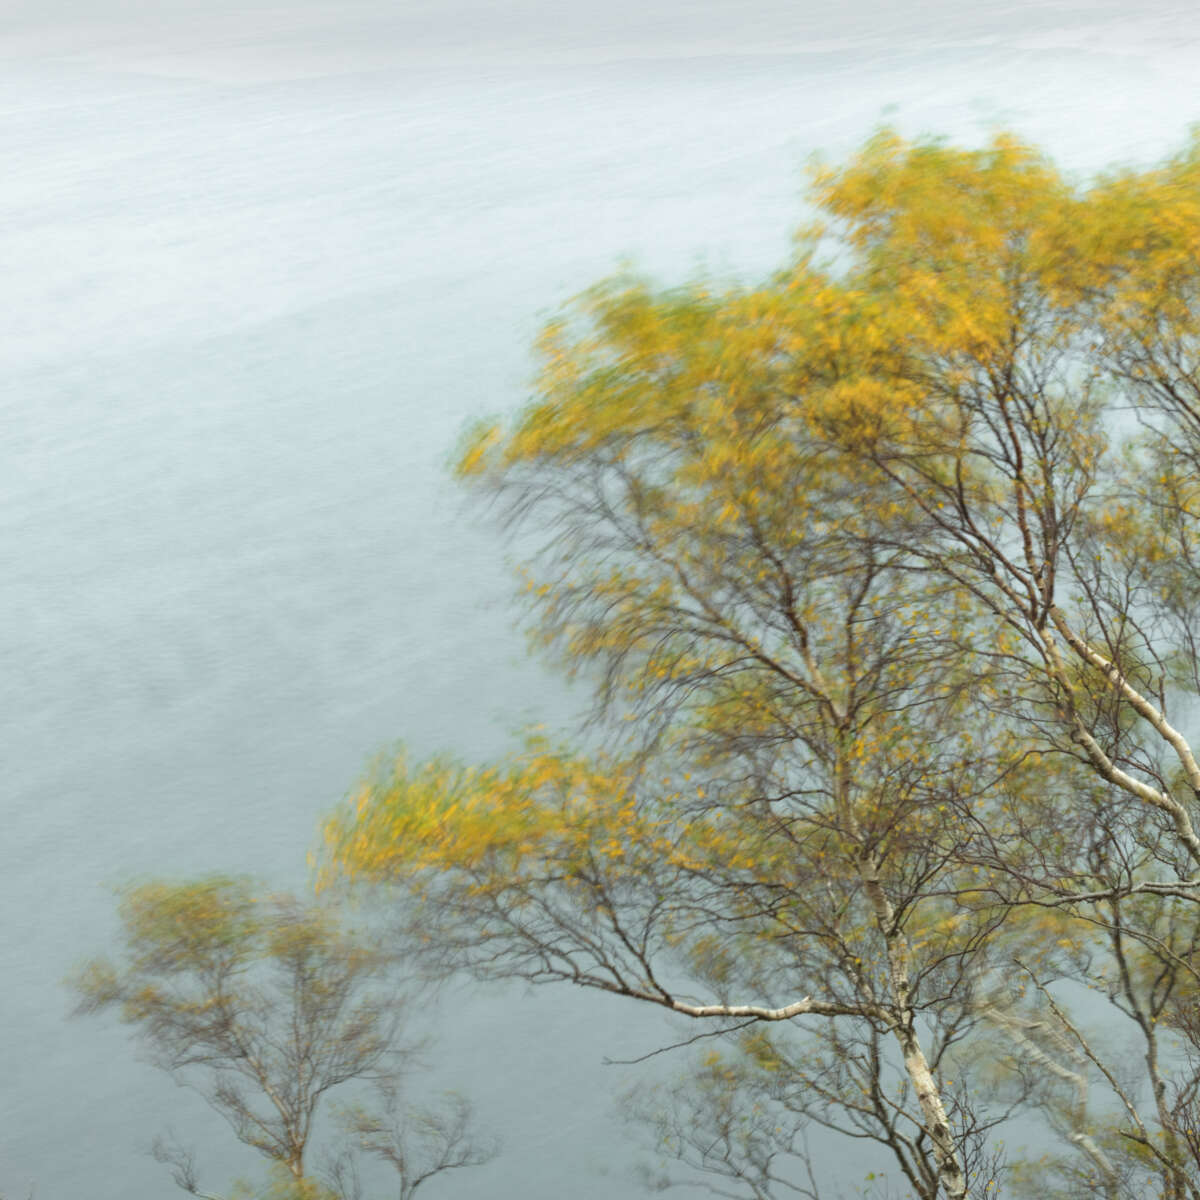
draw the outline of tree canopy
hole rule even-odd
[[[473,430],[457,469],[541,545],[524,570],[534,640],[596,689],[595,724],[577,747],[532,738],[503,763],[396,760],[371,775],[327,828],[328,871],[410,890],[426,961],[448,970],[601,988],[711,1023],[726,1048],[701,1064],[688,1120],[662,1123],[664,1147],[739,1197],[803,1186],[781,1166],[813,1122],[882,1144],[911,1192],[923,1198],[995,1195],[998,1127],[1014,1108],[1037,1108],[1064,1137],[1064,1155],[1025,1169],[1037,1195],[1200,1197],[1199,758],[1188,729],[1200,683],[1196,647],[1200,568],[1200,139],[1160,166],[1074,182],[1037,151],[1006,135],[973,150],[882,133],[843,166],[814,171],[811,196],[821,218],[798,237],[793,261],[759,287],[695,283],[667,290],[624,277],[589,290],[543,333],[537,394],[511,422]],[[1110,1029],[1139,1048],[1116,1055],[1069,1003],[1084,987],[1110,1008]]]

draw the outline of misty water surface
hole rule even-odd
[[[304,886],[317,821],[347,790],[369,756],[402,735],[418,754],[452,746],[468,756],[494,754],[526,720],[561,724],[578,700],[525,657],[496,531],[448,483],[443,465],[465,421],[519,404],[531,369],[527,348],[545,314],[626,258],[667,281],[705,269],[727,277],[766,274],[787,255],[809,154],[843,155],[882,121],[977,142],[997,125],[1015,128],[1078,170],[1157,157],[1179,142],[1192,119],[1197,18],[1164,3],[1127,22],[1117,4],[888,7],[718,3],[645,6],[317,3],[276,6],[13,2],[0,19],[0,312],[0,758],[4,762],[0,954],[0,1191],[45,1200],[148,1200],[172,1193],[167,1174],[140,1151],[168,1123],[198,1146],[211,1188],[257,1165],[202,1103],[133,1059],[124,1030],[103,1022],[69,1022],[61,979],[82,956],[107,949],[115,929],[108,886],[145,874],[251,870],[282,886]],[[640,1152],[612,1117],[612,1095],[634,1075],[601,1062],[651,1050],[679,1027],[613,999],[558,991],[449,994],[431,1020],[441,1039],[430,1084],[467,1089],[507,1150],[491,1167],[431,1182],[430,1199],[597,1200],[634,1193],[627,1171]]]

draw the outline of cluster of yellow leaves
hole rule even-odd
[[[914,364],[933,356],[965,385],[980,367],[1000,364],[1018,339],[1036,338],[1048,348],[1062,348],[1084,333],[1160,327],[1164,316],[1181,328],[1190,327],[1200,251],[1200,140],[1159,170],[1114,175],[1085,190],[1071,184],[1040,153],[1004,134],[977,151],[931,142],[908,143],[884,131],[841,168],[815,171],[811,196],[827,222],[809,237],[838,237],[852,255],[850,269],[836,273],[816,267],[809,251],[762,289],[717,292],[700,283],[663,294],[636,280],[618,279],[583,294],[571,318],[552,322],[540,342],[543,365],[536,399],[509,431],[491,426],[471,434],[458,464],[462,475],[483,476],[540,460],[577,458],[602,451],[619,457],[644,437],[674,457],[674,483],[708,487],[743,471],[771,470],[769,457],[787,451],[788,441],[759,443],[763,431],[796,419],[849,440],[901,434],[913,422],[928,434],[941,417]],[[782,493],[766,488],[776,505]]]
[[[334,873],[377,880],[407,879],[419,886],[422,873],[430,870],[456,876],[471,893],[505,891],[523,882],[570,882],[572,877],[585,875],[616,880],[626,874],[642,878],[648,871],[703,870],[718,862],[728,869],[752,865],[731,834],[715,821],[678,822],[670,809],[682,799],[667,777],[653,787],[629,764],[597,758],[586,759],[555,752],[542,743],[532,740],[526,752],[495,766],[472,768],[442,758],[411,766],[403,754],[363,782],[346,806],[328,822],[324,835],[331,854],[325,881]]]
[[[224,951],[238,956],[253,948],[262,929],[252,888],[245,880],[215,877],[183,885],[158,880],[131,888],[122,895],[119,910],[129,946],[136,951],[136,962],[153,963],[157,969],[192,970],[198,960]]]

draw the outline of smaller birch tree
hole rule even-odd
[[[394,961],[348,934],[326,908],[263,892],[247,880],[214,877],[186,883],[148,882],[124,891],[119,904],[124,950],[117,962],[100,958],[87,963],[70,982],[79,997],[77,1014],[112,1011],[133,1028],[151,1063],[200,1096],[225,1119],[238,1139],[272,1163],[271,1195],[317,1199],[339,1195],[339,1182],[351,1177],[343,1155],[341,1176],[322,1184],[309,1169],[308,1154],[318,1115],[328,1094],[353,1083],[382,1086],[386,1099],[413,1065],[417,1046],[401,1043],[401,1004],[390,981]],[[450,1122],[434,1111],[409,1114],[430,1133],[425,1140],[431,1147],[442,1130],[445,1152],[420,1165],[427,1176],[446,1168],[487,1161],[495,1149],[471,1136],[464,1109]],[[184,1191],[213,1200],[201,1187],[193,1151],[172,1136],[155,1139],[152,1152]]]

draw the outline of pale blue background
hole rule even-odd
[[[1195,115],[1196,9],[1157,2],[1126,19],[1127,4],[823,5],[773,0],[601,4],[338,2],[300,4],[9,0],[0,19],[0,845],[0,1188],[14,1198],[36,1181],[38,1200],[144,1200],[173,1193],[166,1175],[138,1150],[167,1121],[200,1144],[212,1188],[255,1159],[228,1151],[229,1136],[201,1103],[131,1059],[124,1032],[105,1022],[66,1022],[62,975],[114,932],[109,885],[139,874],[243,869],[302,886],[317,819],[340,799],[370,754],[401,735],[420,753],[451,745],[469,756],[495,753],[526,719],[560,720],[573,702],[558,682],[525,661],[497,536],[446,480],[443,464],[465,420],[519,404],[531,369],[527,348],[544,314],[627,257],[669,281],[700,268],[751,277],[779,265],[801,213],[802,167],[813,150],[840,157],[882,121],[977,142],[996,124],[1013,127],[1082,172],[1116,160],[1143,162],[1178,144]],[[436,1084],[466,1087],[508,1148],[490,1169],[429,1184],[429,1200],[603,1200],[633,1192],[626,1173],[636,1152],[609,1112],[623,1075],[600,1058],[642,1053],[670,1035],[665,1019],[602,996],[513,992],[445,998]]]

